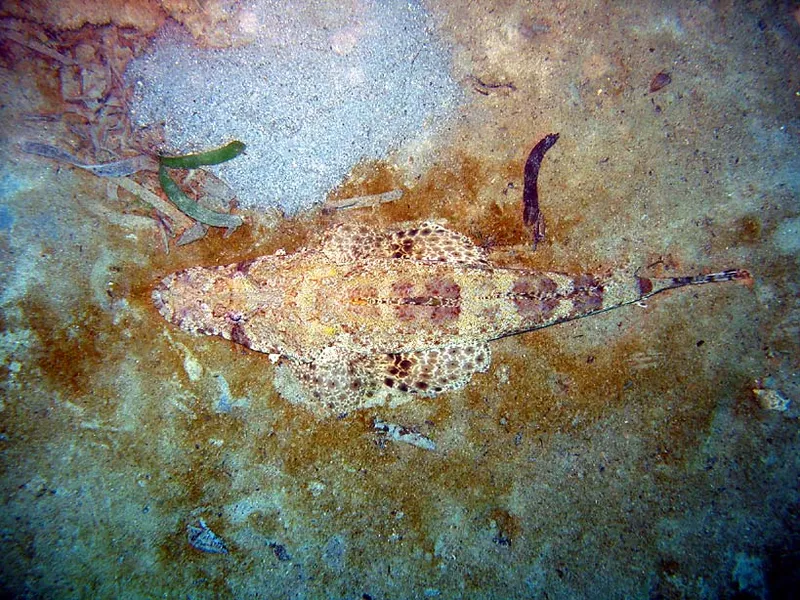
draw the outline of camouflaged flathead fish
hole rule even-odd
[[[437,224],[428,222],[398,230],[376,232],[360,226],[341,225],[328,232],[319,248],[303,249],[293,254],[265,256],[226,266],[190,268],[165,277],[151,294],[163,317],[188,332],[219,336],[280,360],[294,375],[304,403],[319,415],[335,415],[371,406],[400,404],[421,396],[432,396],[465,386],[475,372],[485,372],[490,364],[490,341],[634,303],[672,287],[749,278],[747,272],[735,270],[688,278],[651,279],[620,272],[603,275],[572,275],[492,266],[483,250],[462,235]]]

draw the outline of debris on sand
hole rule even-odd
[[[20,144],[20,148],[23,152],[67,163],[88,171],[99,177],[124,177],[145,170],[155,170],[157,166],[154,159],[146,155],[141,155],[110,162],[94,164],[87,164],[71,154],[57,147],[42,143],[30,141],[25,141]]]
[[[386,438],[391,440],[405,443],[427,450],[435,450],[436,446],[435,442],[429,438],[404,426],[386,422],[380,419],[376,418],[373,423],[374,429],[384,433]]]
[[[187,533],[188,543],[194,548],[202,552],[214,554],[228,554],[229,552],[224,541],[211,530],[202,518],[194,523],[187,525]]]

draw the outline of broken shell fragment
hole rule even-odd
[[[223,540],[212,531],[208,527],[203,519],[198,519],[198,521],[187,525],[187,535],[188,543],[194,548],[203,552],[215,554],[228,554],[228,550]]]
[[[790,400],[783,395],[780,391],[772,389],[766,389],[756,388],[752,390],[755,397],[762,409],[783,412],[789,409]]]

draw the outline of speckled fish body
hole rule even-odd
[[[164,318],[189,332],[220,336],[254,350],[284,358],[315,413],[337,414],[372,405],[403,403],[419,395],[430,396],[466,385],[473,373],[487,370],[491,356],[487,342],[633,303],[670,287],[743,278],[743,272],[733,271],[696,278],[652,280],[617,272],[603,276],[548,273],[491,266],[484,251],[459,234],[431,222],[414,227],[378,233],[357,227],[342,226],[333,230],[319,247],[284,256],[272,255],[220,267],[195,267],[169,275],[153,291],[153,300]]]

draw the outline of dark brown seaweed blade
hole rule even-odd
[[[539,207],[537,183],[540,167],[545,154],[558,140],[560,134],[556,133],[546,136],[536,144],[529,155],[525,165],[524,174],[523,205],[523,221],[526,226],[532,229],[533,244],[535,249],[537,244],[544,239],[545,230],[544,219]]]

